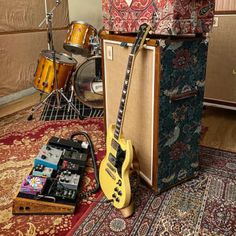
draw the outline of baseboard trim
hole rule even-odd
[[[35,88],[32,87],[12,94],[2,97],[0,97],[0,106],[11,102],[19,99],[23,97],[31,95],[37,91]]]

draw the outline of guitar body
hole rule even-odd
[[[115,139],[114,134],[115,129],[115,125],[111,125],[108,130],[107,135],[107,141],[106,145],[107,149],[105,158],[102,160],[99,171],[99,176],[101,188],[108,200],[113,200],[113,204],[116,208],[121,209],[126,207],[130,204],[131,200],[131,190],[129,176],[130,167],[132,163],[133,159],[133,148],[130,140],[125,140],[122,134],[122,132],[118,140]]]

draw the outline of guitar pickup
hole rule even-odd
[[[114,167],[115,165],[116,167],[116,159],[110,152],[108,159]]]
[[[110,170],[114,172],[115,173],[116,173],[116,169],[109,163],[107,163],[107,166],[110,168],[108,169],[112,169]]]
[[[115,180],[115,176],[112,174],[110,169],[106,168],[105,170],[112,179]]]

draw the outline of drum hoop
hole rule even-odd
[[[77,60],[71,57],[65,53],[57,53],[55,54],[62,55],[68,58],[68,59],[71,58],[73,62],[69,63],[65,62],[66,61],[61,61],[61,62],[57,59],[56,58],[56,63],[60,64],[61,65],[76,65],[78,63]],[[43,56],[50,61],[53,61],[53,58],[50,58],[42,53],[47,52],[51,53],[53,51],[47,50],[42,50],[40,54],[41,55]]]
[[[82,21],[73,21],[72,20],[71,25],[74,23],[85,24],[83,25],[89,26],[95,30],[96,31],[97,31],[95,27],[94,27],[90,24],[86,22]]]
[[[66,45],[70,46],[79,47],[77,48],[86,49],[80,45],[82,45],[83,44],[78,44],[68,43],[64,43],[64,45],[68,46]]]
[[[76,68],[75,74],[77,74],[77,72],[79,69],[80,68],[89,61],[96,58],[102,58],[102,56],[100,55],[95,55],[97,56],[93,56],[88,58],[83,62]]]
[[[77,67],[72,79],[72,82],[74,89],[76,97],[80,102],[89,107],[92,108],[100,109],[104,107],[102,106],[92,106],[86,102],[84,101],[76,94],[75,83],[76,76],[80,68],[85,64],[91,60],[97,58],[102,58],[102,56],[100,55],[95,55],[97,56],[93,56],[87,59],[81,64]]]

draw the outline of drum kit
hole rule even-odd
[[[103,108],[103,85],[101,75],[101,59],[99,35],[96,29],[91,25],[82,21],[72,21],[69,27],[66,38],[63,45],[64,49],[71,54],[76,54],[87,58],[84,62],[78,65],[77,60],[71,56],[65,53],[57,53],[54,48],[52,30],[52,20],[53,12],[62,1],[57,0],[53,9],[48,13],[45,6],[46,16],[39,26],[41,26],[46,21],[47,26],[48,44],[48,50],[41,51],[39,58],[37,67],[34,76],[34,87],[39,90],[41,95],[45,94],[46,97],[33,107],[27,120],[33,119],[33,113],[41,107],[46,104],[55,108],[60,109],[68,104],[68,113],[71,108],[80,118],[80,112],[72,102],[74,96],[82,103],[87,106],[93,108]],[[57,102],[52,104],[47,101],[54,95]]]

